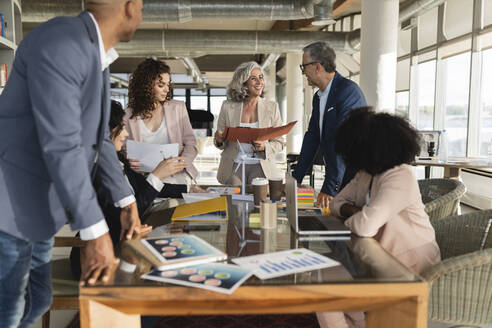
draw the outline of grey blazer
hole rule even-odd
[[[23,239],[33,241],[44,240],[51,237],[67,222],[73,230],[86,228],[104,218],[92,185],[91,172],[97,172],[103,184],[109,187],[114,202],[133,194],[123,175],[112,141],[109,137],[108,125],[110,104],[109,70],[102,72],[96,28],[88,13],[83,11],[79,16],[54,18],[31,31],[19,45],[9,79],[0,99],[0,230]]]

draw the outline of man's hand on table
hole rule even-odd
[[[135,201],[127,206],[122,208],[120,216],[121,227],[120,240],[128,240],[132,239],[134,233],[136,228],[140,228],[141,224],[136,203]]]
[[[80,286],[89,285],[93,285],[98,281],[107,282],[116,268],[119,262],[118,258],[115,258],[112,241],[108,233],[105,234],[95,239],[87,241],[86,245],[83,249],[84,255],[84,262],[82,266],[82,270],[81,279],[79,284]]]

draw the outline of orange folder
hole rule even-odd
[[[239,127],[235,128],[229,127],[225,127],[224,134],[224,138],[229,141],[245,143],[256,141],[264,141],[273,139],[283,135],[287,134],[298,121],[294,121],[286,125],[278,127],[260,128],[251,128]]]

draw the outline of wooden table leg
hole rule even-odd
[[[427,306],[428,308],[427,298],[423,297],[414,297],[402,301],[387,305],[386,307],[376,310],[371,310],[366,313],[366,328],[392,328],[396,327],[401,328],[423,328],[427,327]]]
[[[131,315],[125,314],[96,301],[80,299],[80,316],[81,328],[106,328],[110,327],[127,328],[140,328],[141,326],[140,315]]]

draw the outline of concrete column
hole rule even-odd
[[[277,84],[276,89],[276,100],[279,106],[279,108],[283,124],[286,125],[287,109],[286,88],[286,81],[282,81],[282,82]]]
[[[382,110],[394,112],[395,104],[396,67],[397,55],[397,41],[399,25],[398,19],[399,15],[399,0],[362,0],[361,35],[360,85],[369,106],[373,106],[378,110]]]
[[[298,121],[287,136],[287,154],[292,153],[300,153],[303,136],[303,125],[304,109],[303,102],[304,98],[303,89],[303,78],[299,66],[302,62],[302,53],[288,53],[286,63],[286,78],[287,108],[287,122]]]
[[[265,78],[264,76],[265,82],[265,99],[271,101],[276,101],[276,67],[275,63],[265,69]]]

